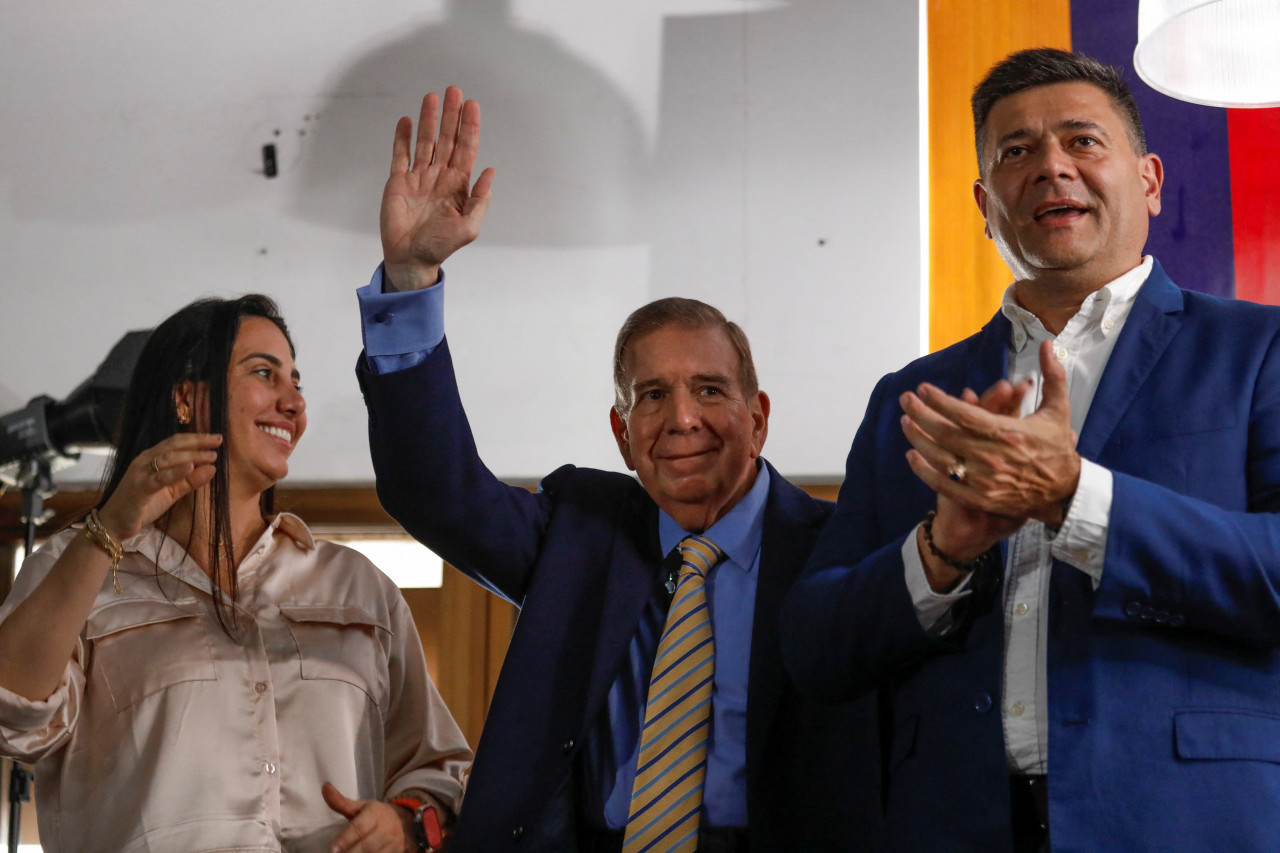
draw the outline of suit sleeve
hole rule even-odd
[[[930,638],[922,628],[906,583],[901,551],[906,536],[929,508],[915,489],[901,481],[900,470],[910,473],[901,459],[906,449],[893,437],[897,428],[896,395],[889,390],[893,375],[878,383],[853,443],[835,513],[823,529],[803,575],[789,593],[782,615],[782,646],[786,667],[802,691],[825,699],[845,701],[871,689],[903,667],[953,646]],[[907,506],[899,510],[883,491],[909,492]],[[916,503],[921,503],[918,516],[911,517]]]
[[[1236,402],[1224,396],[1214,401],[1201,392],[1178,402],[1186,419],[1195,412],[1216,409],[1225,417],[1240,412],[1234,428],[1207,431],[1187,439],[1185,451],[1171,454],[1165,441],[1147,450],[1154,457],[1157,449],[1179,461],[1188,481],[1184,490],[1113,469],[1114,491],[1103,575],[1093,616],[1119,620],[1161,631],[1202,631],[1266,648],[1280,647],[1280,486],[1280,333],[1273,328],[1251,370],[1246,353],[1228,368],[1246,378]],[[1241,326],[1242,337],[1258,330]],[[1212,376],[1212,364],[1204,370]]]
[[[446,339],[417,366],[378,376],[368,371],[363,353],[356,368],[368,411],[370,445],[380,502],[405,530],[476,581],[519,606],[523,598],[551,511],[556,473],[547,478],[538,494],[500,482],[480,460],[459,395]]]

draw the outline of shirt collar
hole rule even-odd
[[[268,526],[254,546],[266,543],[273,538],[277,530],[293,539],[304,550],[313,550],[316,546],[314,538],[305,523],[296,515],[286,512],[281,512],[267,518]],[[122,545],[125,551],[135,551],[153,554],[157,553],[156,546],[166,547],[165,543],[171,543],[181,548],[180,544],[169,538],[158,528],[153,525],[147,525],[137,534],[124,541]]]
[[[1109,335],[1127,315],[1142,285],[1148,277],[1153,267],[1153,257],[1145,255],[1141,263],[1088,296],[1083,302],[1077,316],[1083,315],[1089,318],[1088,325],[1097,325],[1104,336]],[[1016,282],[1007,287],[1002,298],[1001,311],[1011,324],[1011,344],[1015,352],[1022,352],[1029,343],[1053,338],[1036,316],[1017,303],[1015,296]]]
[[[316,549],[316,542],[308,527],[298,516],[287,512],[281,512],[269,518],[270,523],[268,531],[263,534],[264,538],[274,533],[277,529],[282,533],[289,536],[302,550],[307,551]]]
[[[123,542],[122,546],[126,552],[139,552],[151,559],[162,569],[202,588],[209,587],[208,578],[195,562],[190,559],[183,544],[171,538],[154,525],[146,525],[139,533]],[[292,513],[282,512],[268,518],[268,526],[248,553],[261,555],[274,546],[277,531],[289,537],[304,551],[315,550],[316,544],[315,539],[303,521]]]
[[[768,466],[759,460],[756,480],[749,492],[709,529],[701,534],[713,542],[726,554],[727,560],[748,572],[752,569],[761,544],[765,506],[768,498],[770,476]],[[686,537],[693,534],[683,530],[676,521],[659,508],[659,532],[662,554],[668,554]]]

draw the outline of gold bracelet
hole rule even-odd
[[[84,530],[86,538],[105,551],[110,559],[110,567],[112,575],[114,594],[119,595],[123,592],[118,575],[118,568],[124,553],[123,547],[114,539],[102,524],[96,508],[91,510],[85,520],[85,526]]]

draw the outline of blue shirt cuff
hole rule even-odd
[[[375,374],[389,373],[409,368],[423,361],[443,340],[443,295],[444,273],[442,269],[435,285],[421,290],[383,293],[384,266],[380,264],[367,285],[357,289],[366,359],[370,371]]]

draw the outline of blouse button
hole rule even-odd
[[[267,688],[266,682],[260,681],[254,685],[255,692],[259,694],[266,692]]]

